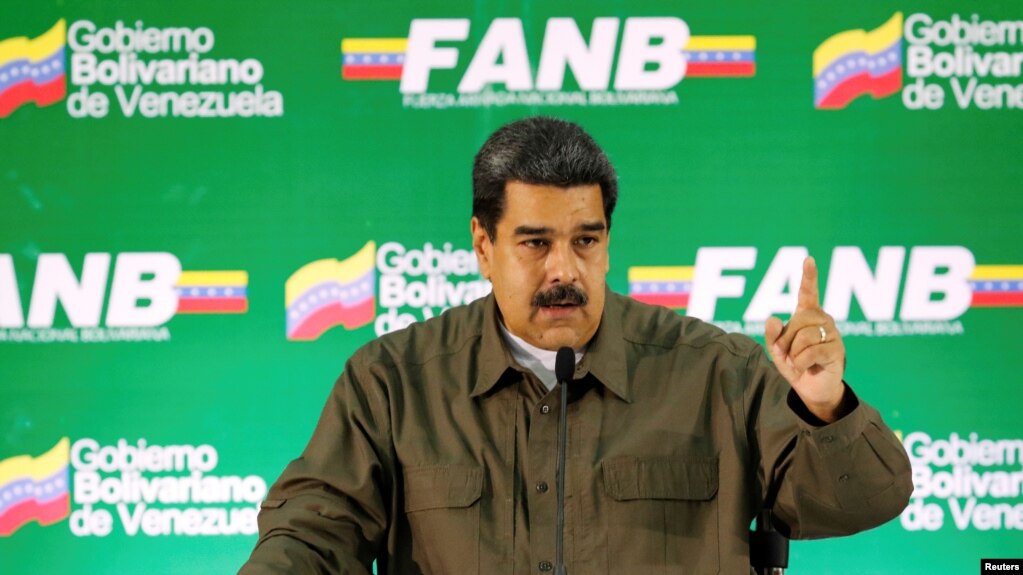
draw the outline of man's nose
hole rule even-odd
[[[557,242],[553,244],[546,260],[546,269],[548,281],[561,283],[573,283],[578,280],[579,270],[577,263],[576,255],[570,243],[566,242]]]

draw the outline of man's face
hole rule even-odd
[[[606,273],[609,269],[608,246],[609,237],[599,185],[586,185],[564,188],[511,181],[506,184],[505,209],[496,226],[496,237],[492,242],[476,217],[471,224],[474,248],[478,257],[482,275],[492,282],[494,294],[506,328],[512,333],[538,348],[556,350],[563,346],[578,348],[587,343],[597,330],[604,307]]]

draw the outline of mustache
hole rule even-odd
[[[558,304],[581,305],[586,305],[588,302],[588,297],[581,289],[573,285],[567,284],[559,284],[545,291],[539,292],[533,297],[532,303],[533,307],[541,307],[550,306]]]

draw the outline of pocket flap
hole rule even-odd
[[[482,496],[483,472],[482,467],[461,465],[441,465],[407,468],[404,473],[405,485],[405,511],[409,512],[440,508],[454,508],[471,506]]]
[[[718,490],[718,462],[716,458],[706,457],[663,457],[651,458],[621,457],[602,461],[602,468],[605,488],[609,496],[618,501],[642,499],[697,500],[711,500]]]

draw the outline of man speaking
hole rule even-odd
[[[260,538],[242,573],[368,573],[375,559],[381,574],[524,574],[550,572],[560,551],[572,575],[651,573],[749,573],[749,523],[762,507],[770,507],[780,530],[797,539],[852,534],[898,516],[912,492],[907,455],[878,414],[843,383],[845,349],[834,322],[820,307],[815,262],[805,261],[797,306],[787,325],[772,317],[764,335],[774,363],[756,342],[662,308],[644,305],[606,289],[611,217],[617,198],[617,177],[604,152],[577,124],[548,118],[529,118],[503,126],[481,147],[473,167],[472,239],[482,274],[492,282],[494,292],[485,298],[366,344],[349,359],[331,394],[308,447],[272,487],[259,515]],[[559,412],[564,384],[568,390],[564,493],[558,493]],[[563,385],[555,373],[556,351],[567,346],[576,363]]]

